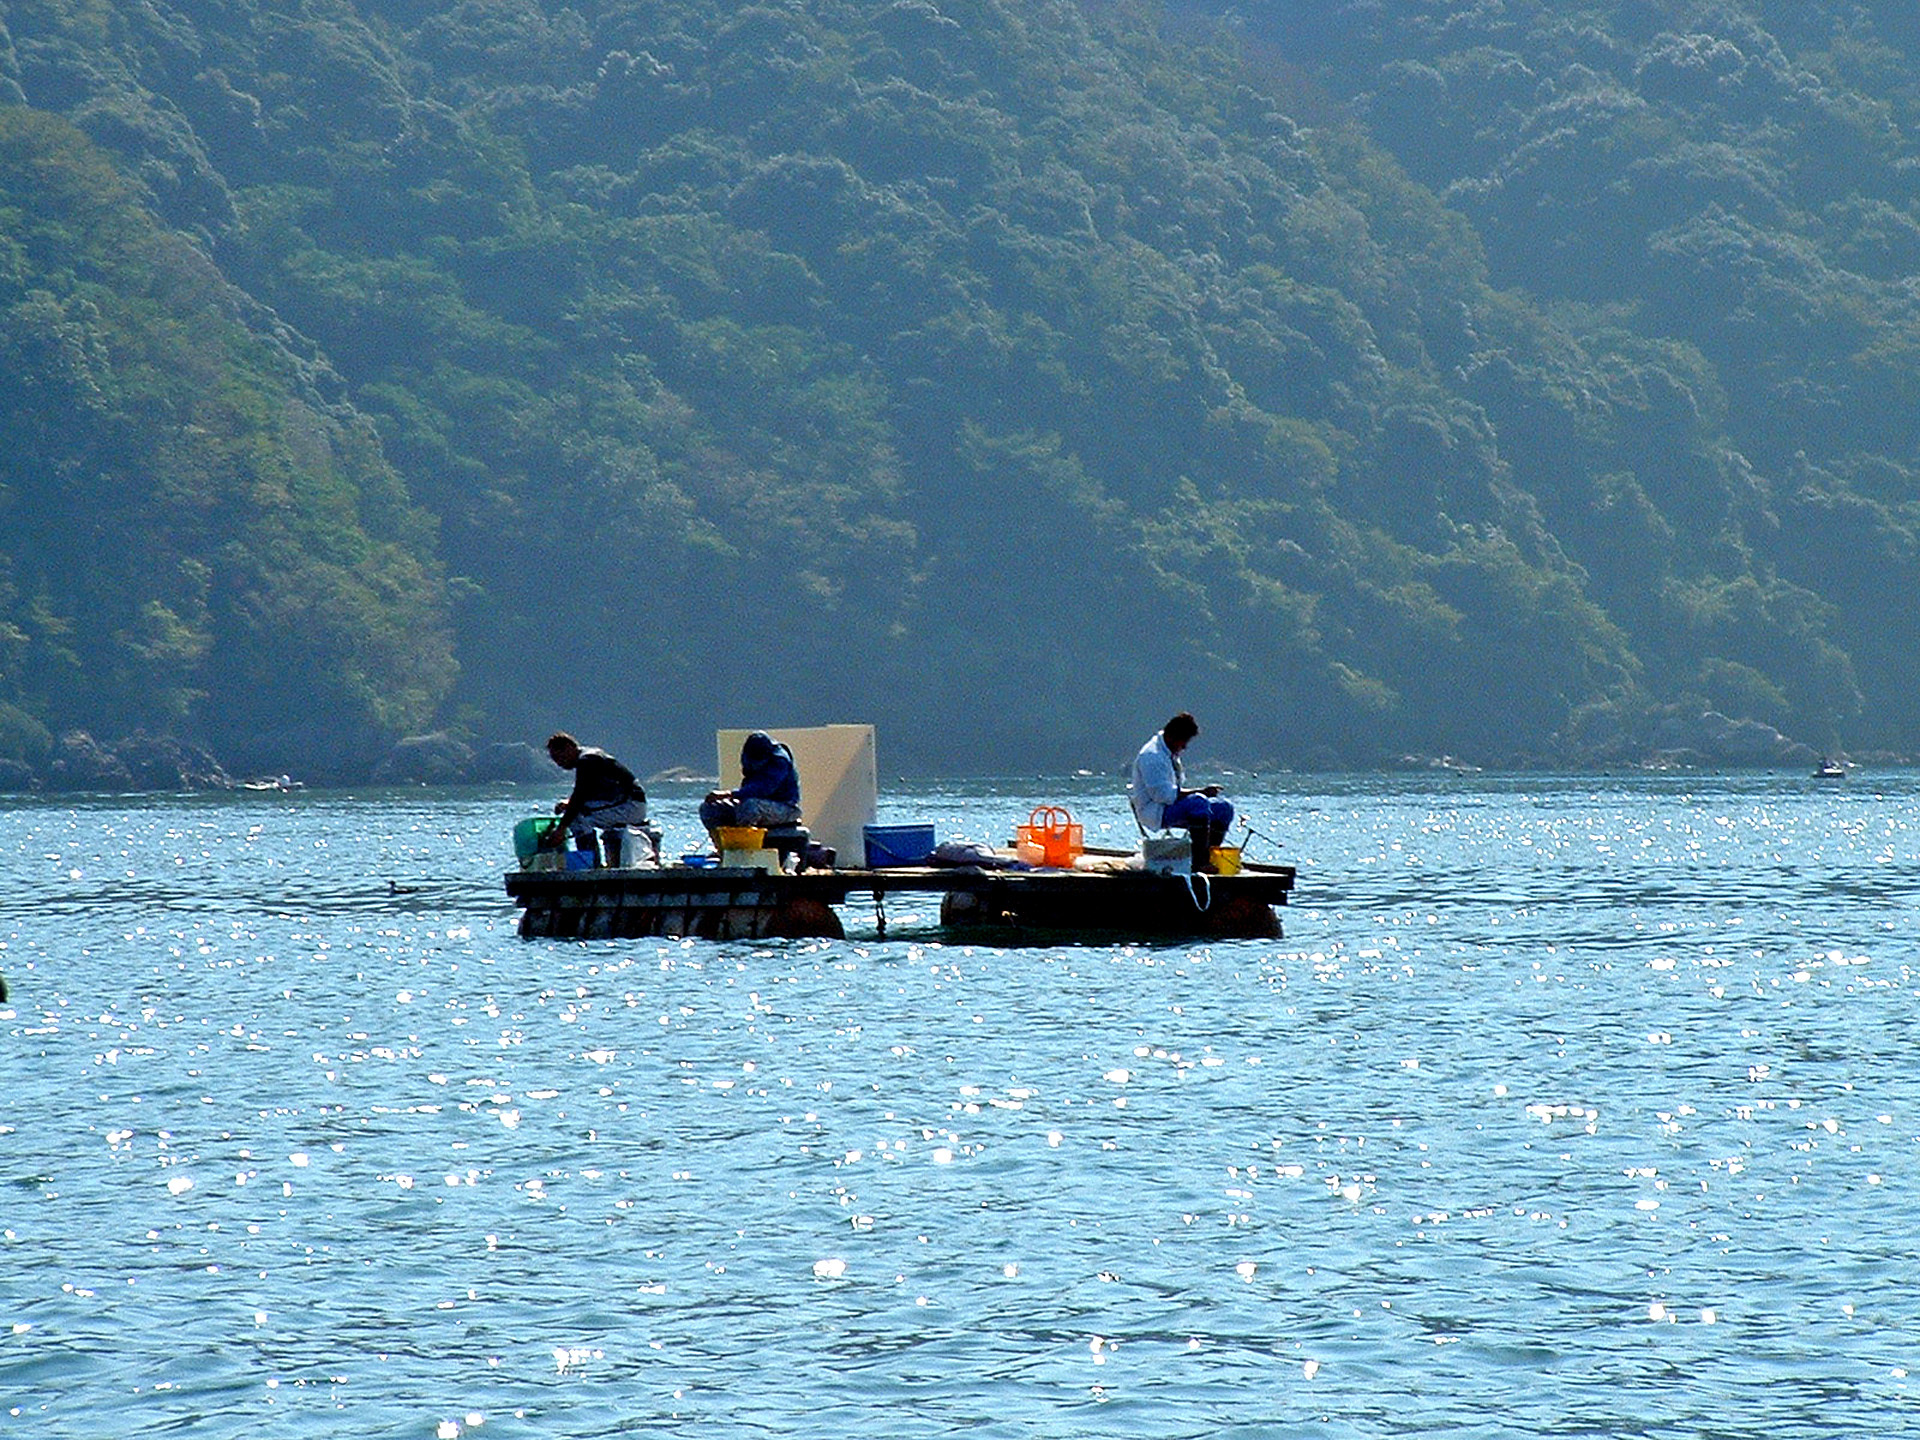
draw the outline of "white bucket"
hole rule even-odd
[[[1142,837],[1142,855],[1143,869],[1149,873],[1186,874],[1191,872],[1191,839],[1185,833],[1168,833],[1160,835],[1147,834]]]
[[[605,854],[605,865],[610,868],[637,868],[654,866],[654,854],[651,840],[646,832],[636,827],[626,827],[603,833],[602,838]]]
[[[720,851],[719,863],[722,868],[744,868],[771,872],[779,869],[779,853],[771,849],[724,849]]]

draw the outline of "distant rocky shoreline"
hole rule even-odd
[[[563,780],[540,748],[524,741],[473,745],[445,732],[406,737],[381,755],[311,773],[235,774],[204,747],[179,739],[138,732],[108,745],[82,729],[64,733],[40,766],[0,758],[0,794],[139,793],[293,789],[354,784],[452,786],[507,783],[557,785]],[[1554,754],[1483,758],[1403,753],[1362,764],[1324,749],[1250,766],[1221,766],[1255,773],[1361,771],[1644,772],[1746,770],[1811,770],[1828,758],[1851,765],[1894,768],[1916,764],[1914,757],[1891,753],[1824,753],[1765,724],[1708,711],[1695,716],[1667,716],[1643,737],[1614,735]],[[681,766],[647,778],[661,781],[704,778]]]
[[[109,745],[81,729],[62,734],[44,762],[37,767],[18,760],[0,759],[0,793],[119,793],[295,789],[310,784],[462,785],[507,782],[557,784],[562,778],[540,749],[523,741],[474,746],[444,733],[410,737],[397,742],[387,753],[356,765],[335,766],[322,773],[234,774],[210,750],[191,742],[139,732]]]
[[[1845,765],[1896,768],[1916,764],[1915,757],[1894,752],[1822,751],[1759,721],[1734,719],[1713,710],[1696,714],[1663,716],[1644,733],[1591,736],[1554,754],[1511,757],[1493,765],[1450,756],[1402,755],[1383,768],[1402,770],[1451,770],[1467,772],[1489,769],[1521,771],[1563,770],[1571,772],[1773,770],[1811,770],[1829,761]]]

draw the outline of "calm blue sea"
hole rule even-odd
[[[0,1046],[0,1434],[38,1437],[875,1437],[1920,1436],[1920,776],[1860,773],[1829,788],[1789,774],[1710,778],[1289,778],[1233,781],[1262,855],[1300,867],[1282,942],[1010,949],[942,944],[912,905],[890,902],[886,940],[857,901],[844,943],[520,942],[500,886],[513,822],[552,797],[498,790],[13,802],[0,809]],[[1069,803],[1096,842],[1133,833],[1110,782],[1082,777],[896,789],[881,818],[934,821],[943,838],[1000,839],[1040,801]],[[655,800],[674,850],[692,845],[694,792]]]

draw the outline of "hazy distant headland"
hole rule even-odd
[[[1038,772],[1117,763],[1175,709],[1200,714],[1207,757],[1266,767],[1796,765],[1825,752],[1894,760],[1920,752],[1920,348],[1920,17],[1823,0],[1610,0],[1556,5],[1228,6],[941,0],[777,4],[364,0],[310,6],[26,0],[0,10],[0,786],[61,786],[90,764],[115,777],[505,778],[557,726],[611,746],[642,772],[707,760],[718,725],[872,721],[901,773]]]

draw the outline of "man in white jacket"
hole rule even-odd
[[[1220,797],[1219,785],[1185,788],[1181,754],[1200,731],[1193,715],[1183,711],[1173,717],[1141,747],[1133,763],[1127,792],[1138,822],[1146,830],[1185,828],[1192,835],[1192,868],[1197,872],[1211,871],[1211,851],[1224,840],[1234,817],[1233,805]]]

